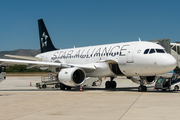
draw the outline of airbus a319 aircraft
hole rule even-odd
[[[52,42],[48,32],[44,23],[42,19],[39,19],[38,21],[41,53],[34,57],[16,56],[11,55],[9,57],[22,58],[27,60],[4,59],[0,59],[2,65],[7,65],[18,64],[29,65],[26,67],[30,67],[41,66],[44,68],[46,67],[50,70],[56,73],[59,81],[61,82],[60,87],[63,91],[65,88],[70,89],[71,87],[83,85],[87,77],[96,77],[100,79],[104,77],[110,77],[111,79],[105,83],[106,88],[116,88],[116,82],[112,80],[118,76],[126,76],[134,82],[140,84],[137,91],[147,91],[147,87],[145,85],[153,83],[156,75],[160,74],[167,73],[172,70],[176,67],[176,62],[175,58],[166,52],[163,47],[155,43],[148,42],[144,42],[140,40],[136,42],[130,42],[111,44],[92,46],[76,48],[64,49],[59,50],[55,48]]]

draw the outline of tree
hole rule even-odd
[[[27,66],[25,65],[15,65],[7,67],[7,68],[6,72],[9,73],[7,72],[11,73],[22,72],[28,73],[29,72],[51,72],[48,70],[42,70],[37,67],[32,68],[28,69],[27,70]]]

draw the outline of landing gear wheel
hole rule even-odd
[[[117,85],[115,81],[111,81],[111,86],[112,88],[116,88]]]
[[[105,88],[116,88],[117,85],[115,81],[107,81],[105,84]]]
[[[105,86],[105,88],[110,88],[111,86],[111,82],[110,81],[106,81]]]
[[[147,91],[147,87],[145,86],[143,86],[143,91],[147,92],[145,91]]]
[[[142,86],[139,86],[138,89],[139,92],[143,91],[142,90]]]
[[[139,79],[140,83],[140,87],[139,85],[138,90],[140,92],[146,92],[147,91],[147,87],[144,85],[145,77],[140,77],[140,81]]]
[[[61,90],[65,90],[66,86],[64,84],[60,83],[60,88]]]
[[[180,88],[176,85],[174,88],[175,91],[178,91],[179,89]]]
[[[139,86],[138,89],[139,92],[147,91],[147,87],[145,86]]]
[[[70,86],[66,86],[67,90],[71,90],[71,87]]]

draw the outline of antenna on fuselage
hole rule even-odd
[[[140,36],[138,39],[139,39],[139,42],[141,42]]]
[[[73,47],[74,48],[75,48],[74,44]]]

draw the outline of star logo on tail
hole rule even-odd
[[[44,31],[41,38],[42,47],[47,46],[47,39],[48,37],[45,33]]]

